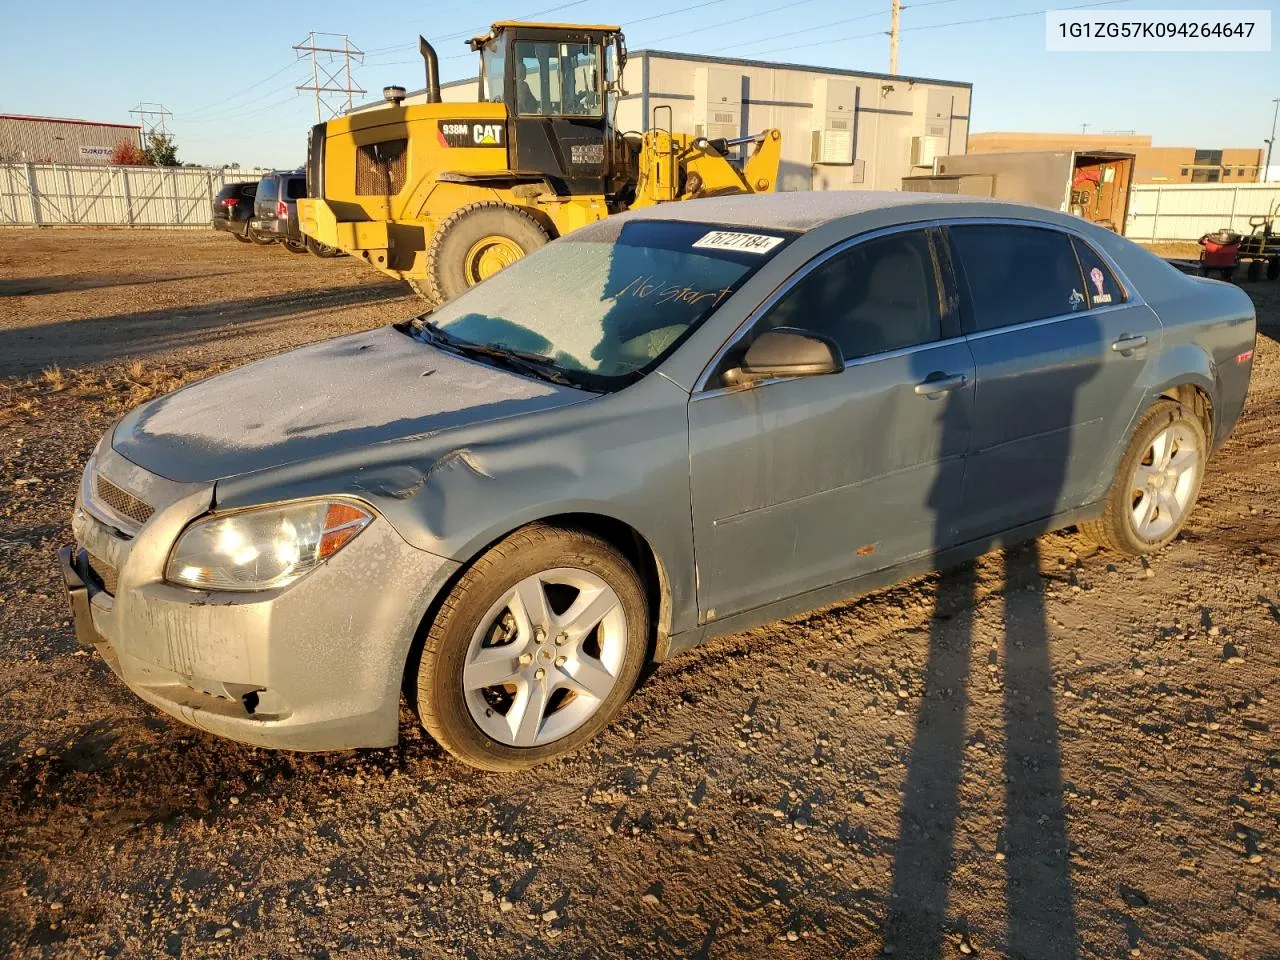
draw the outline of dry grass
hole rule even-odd
[[[56,365],[46,368],[38,378],[11,381],[0,385],[0,422],[11,420],[30,420],[44,415],[50,408],[68,403],[93,404],[107,414],[118,414],[150,399],[173,391],[185,384],[218,372],[228,365],[222,364],[206,367],[188,367],[159,364],[149,366],[142,361],[135,360],[128,363],[106,368],[64,370]]]

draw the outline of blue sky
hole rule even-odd
[[[0,16],[0,111],[128,122],[130,108],[140,101],[162,101],[171,112],[181,160],[191,162],[294,167],[304,160],[306,127],[314,121],[313,99],[292,89],[310,73],[290,49],[312,30],[345,33],[369,54],[354,79],[374,96],[387,83],[421,86],[422,69],[416,53],[416,35],[424,32],[441,51],[443,80],[474,75],[475,60],[460,40],[495,19],[540,15],[548,20],[620,22],[632,51],[647,47],[879,71],[887,70],[889,0],[584,0],[517,0],[513,3],[381,4],[321,0],[289,6],[242,7],[168,2],[108,4],[83,0],[13,4]],[[900,73],[972,82],[974,86],[972,130],[1132,130],[1153,135],[1157,144],[1207,148],[1259,146],[1270,133],[1273,99],[1280,96],[1280,52],[1227,55],[1179,53],[1107,54],[1045,53],[1045,8],[1068,8],[1087,0],[918,0],[903,9]],[[1274,28],[1280,28],[1280,0],[1122,0],[1099,9],[1271,9]],[[405,10],[420,12],[414,20],[401,19]]]

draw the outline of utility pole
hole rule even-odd
[[[354,95],[367,93],[355,84],[351,72],[352,61],[363,63],[364,52],[353,45],[346,34],[317,33],[312,31],[306,40],[293,46],[298,59],[310,59],[312,70],[311,83],[298,85],[296,89],[314,92],[317,123],[323,121],[325,111],[332,117],[340,116],[343,110],[341,95],[345,98],[345,110],[350,111],[354,105]],[[325,37],[335,38],[328,41],[321,41]]]
[[[898,72],[898,59],[900,27],[901,0],[891,0],[891,14],[889,60],[889,73],[895,76]]]
[[[151,102],[141,102],[129,111],[130,115],[137,118],[142,131],[143,147],[147,144],[153,135],[171,136],[167,125],[167,121],[172,118],[172,113],[165,108],[163,104]]]
[[[1280,118],[1280,98],[1277,98],[1272,101],[1276,105],[1273,114],[1273,122],[1270,139],[1266,140],[1267,146],[1266,158],[1262,181],[1267,183],[1271,165],[1272,152],[1274,147],[1276,137],[1277,125],[1277,118]]]
[[[1088,127],[1091,125],[1087,123],[1081,123],[1081,129],[1082,135],[1086,133]]]

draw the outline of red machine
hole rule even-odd
[[[1201,275],[1208,276],[1216,270],[1223,280],[1231,280],[1237,263],[1242,237],[1238,234],[1225,229],[1203,235],[1198,241],[1202,249],[1200,257]]]

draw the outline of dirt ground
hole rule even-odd
[[[286,347],[411,315],[416,303],[351,260],[322,261],[203,234],[0,231],[0,955],[43,957],[860,957],[885,956],[1280,958],[1280,283],[1250,285],[1262,325],[1249,408],[1232,441],[1212,462],[1188,533],[1147,564],[1094,551],[1073,533],[1055,534],[969,566],[711,644],[661,667],[639,689],[618,722],[580,754],[520,776],[483,775],[452,762],[404,714],[399,748],[319,756],[272,753],[217,740],[164,718],[131,695],[95,656],[77,648],[58,587],[53,551],[68,538],[68,512],[83,461],[104,427],[127,406],[189,378]]]

